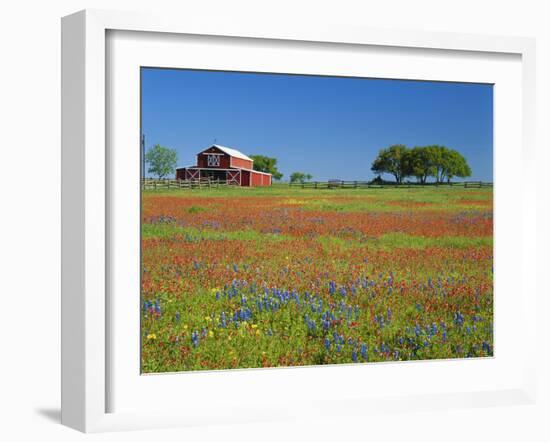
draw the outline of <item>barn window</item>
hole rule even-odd
[[[220,155],[208,155],[207,158],[207,162],[208,166],[216,167],[220,166]]]

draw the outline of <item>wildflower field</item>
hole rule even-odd
[[[493,224],[492,189],[429,187],[405,189],[341,189],[323,190],[291,188],[287,185],[275,185],[269,188],[229,188],[142,192],[142,223],[141,360],[143,373],[202,370],[493,356]]]

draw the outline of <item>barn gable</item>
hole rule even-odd
[[[252,169],[253,167],[253,160],[249,157],[237,150],[219,145],[213,145],[197,154],[197,165],[200,167],[227,168],[234,167]]]

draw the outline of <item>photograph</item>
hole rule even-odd
[[[141,153],[141,205],[140,298],[141,374],[195,371],[356,364],[494,357],[493,330],[493,84],[272,73],[140,67],[140,134],[136,134],[136,147]]]

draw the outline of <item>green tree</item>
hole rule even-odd
[[[380,151],[377,157],[373,162],[371,168],[372,171],[379,175],[386,173],[393,175],[395,178],[397,183],[401,183],[404,177],[410,175],[410,158],[409,149],[404,145],[400,144],[396,144]]]
[[[443,157],[443,176],[446,181],[450,182],[454,176],[455,177],[463,178],[471,176],[472,172],[470,167],[466,160],[458,151],[451,149],[447,149]]]
[[[420,183],[425,184],[429,176],[434,176],[436,169],[433,156],[429,148],[427,147],[415,147],[410,150],[408,163],[410,175],[415,176]]]
[[[145,159],[149,166],[148,172],[155,175],[160,179],[165,178],[168,174],[174,173],[177,162],[177,154],[176,150],[157,144],[145,154]]]
[[[302,172],[293,172],[290,176],[290,181],[291,183],[295,183],[300,182],[298,183],[303,183],[312,179],[313,177],[311,174]]]
[[[277,159],[261,155],[251,155],[249,156],[253,161],[253,169],[257,171],[266,173],[270,173],[275,180],[280,180],[284,175],[278,171],[277,166]]]
[[[433,168],[432,175],[439,184],[445,181],[450,182],[453,177],[460,177],[462,178],[471,176],[471,169],[466,160],[458,151],[441,145],[434,145],[425,147],[431,160]]]
[[[447,157],[449,149],[447,147],[439,145],[431,145],[425,147],[429,154],[433,166],[432,175],[437,183],[443,182],[445,175]]]

